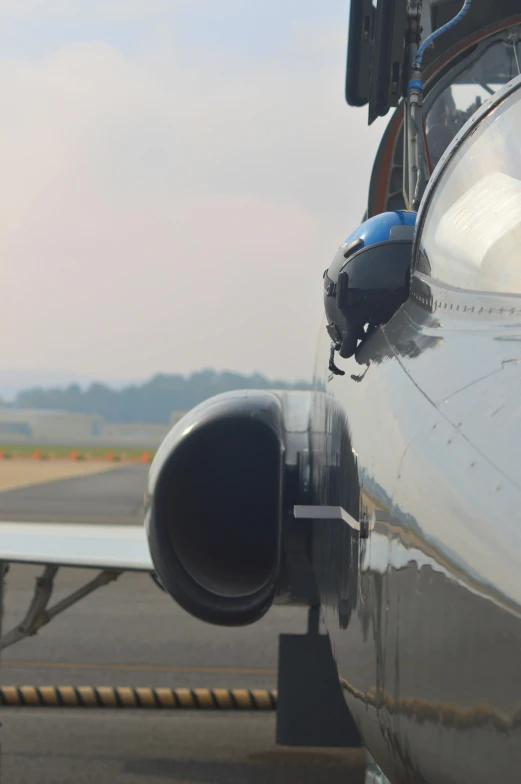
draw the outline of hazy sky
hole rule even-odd
[[[340,243],[363,216],[371,162],[383,126],[367,128],[365,110],[349,109],[343,99],[348,1],[337,0],[2,0],[0,35],[0,347],[2,368],[71,371],[99,377],[138,378],[157,372],[186,372],[208,366],[294,378],[310,375],[322,309],[322,274]]]

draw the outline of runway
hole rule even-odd
[[[125,714],[52,712],[43,713],[27,709],[8,716],[3,714],[3,758],[2,773],[9,784],[36,782],[40,784],[82,784],[120,782],[127,784],[143,784],[147,782],[175,782],[179,784],[344,784],[363,784],[362,754],[357,750],[301,750],[276,747],[272,742],[274,721],[272,716],[251,714]]]
[[[275,714],[138,712],[77,709],[2,709],[0,719],[2,723],[2,776],[12,784],[79,782],[110,783],[156,781],[203,783],[267,782],[285,784],[326,782],[350,784],[363,781],[363,760],[360,751],[283,749],[274,744]],[[182,610],[144,574],[124,574],[116,581],[80,602],[34,636],[4,651],[0,673],[1,685],[84,685],[255,688],[276,688],[277,638],[281,632],[304,632],[307,614],[301,609],[274,607],[258,624],[240,629],[214,627],[195,620]],[[125,465],[110,471],[37,484],[0,493],[0,519],[141,523],[141,503],[148,466]],[[4,631],[17,622],[29,602],[38,567],[14,566],[8,573]],[[57,582],[57,600],[92,577],[90,570],[61,570]]]
[[[39,482],[34,463],[30,461],[14,461],[10,464],[0,463],[0,481],[3,472],[16,468],[19,475],[18,484],[24,481],[24,472],[30,473],[32,482],[0,493],[0,520],[23,521],[61,522],[127,524],[141,524],[143,520],[143,499],[148,471],[148,464],[126,464],[115,468],[109,463],[84,463],[84,470],[90,469],[87,475],[70,477],[68,473],[76,464],[63,461],[61,468],[65,478],[55,478],[51,481]],[[40,469],[42,473],[46,466],[45,462]],[[48,465],[56,467],[57,461]]]

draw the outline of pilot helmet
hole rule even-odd
[[[374,327],[387,322],[408,296],[412,247],[416,216],[415,212],[397,210],[380,214],[368,219],[349,235],[337,252],[330,266],[324,273],[324,303],[328,323],[327,330],[341,357],[347,358],[354,354],[358,343],[366,334],[365,326]]]

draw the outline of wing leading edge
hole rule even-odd
[[[0,561],[13,563],[50,564],[61,566],[138,571],[150,573],[154,571],[144,527],[138,525],[118,526],[102,525],[60,524],[9,522],[0,522]]]

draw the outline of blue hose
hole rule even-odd
[[[415,60],[416,65],[421,66],[423,55],[427,47],[446,31],[450,29],[458,23],[467,13],[471,5],[471,0],[464,0],[463,6],[457,15],[451,20],[435,31],[422,43],[417,52]]]

